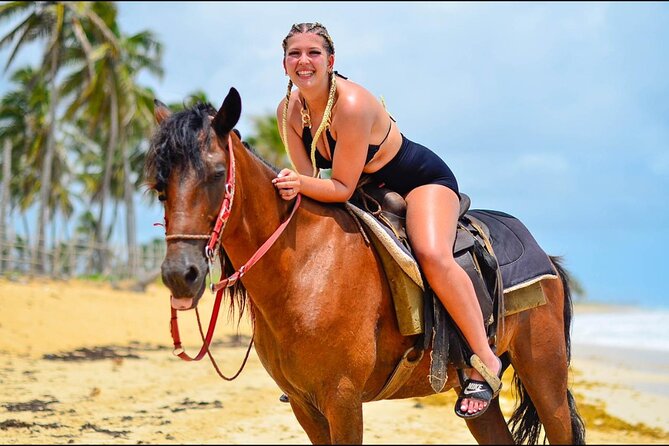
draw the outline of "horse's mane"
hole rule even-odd
[[[202,173],[204,168],[201,152],[202,144],[209,145],[211,136],[209,117],[216,115],[216,110],[211,104],[199,102],[189,108],[172,114],[164,120],[153,135],[145,162],[144,177],[149,185],[159,191],[163,190],[173,168],[184,165],[186,163],[191,165],[198,173]],[[204,134],[204,140],[200,140],[200,134]]]
[[[200,175],[204,167],[201,152],[202,147],[210,145],[212,133],[209,116],[215,116],[217,110],[209,103],[198,102],[192,106],[182,111],[174,113],[160,125],[151,140],[145,163],[144,176],[149,187],[161,191],[164,187],[173,168],[189,163]],[[252,147],[247,142],[242,141],[243,145],[256,157],[274,172],[278,173],[279,169],[266,160]],[[233,129],[236,134],[241,138],[241,136],[237,130]],[[204,134],[204,139],[200,139],[200,134]]]

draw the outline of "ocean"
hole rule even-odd
[[[605,308],[600,312],[575,312],[572,328],[572,341],[579,344],[593,346],[638,349],[669,353],[669,310],[653,310],[631,307],[619,307],[610,311]]]

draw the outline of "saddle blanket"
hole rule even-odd
[[[510,314],[541,305],[546,302],[539,282],[545,278],[554,278],[558,277],[548,256],[540,247],[524,225],[516,218],[502,212],[485,210],[471,210],[465,214],[489,227],[489,238],[501,271],[505,301],[505,314]],[[375,245],[381,256],[389,278],[401,333],[406,336],[423,332],[423,295],[425,288],[418,265],[413,256],[389,229],[369,213],[348,202],[344,205],[362,221],[370,232]]]
[[[538,244],[527,228],[516,218],[503,212],[490,210],[471,210],[466,213],[479,220],[488,227],[493,250],[501,270],[504,294],[533,284],[547,278],[558,278],[557,273],[548,256]]]
[[[547,278],[558,278],[557,273],[547,254],[543,250],[523,223],[515,217],[500,211],[476,209],[469,210],[466,214],[480,221],[488,227],[491,244],[501,270],[504,294],[533,284]],[[368,213],[347,202],[347,207],[366,223],[392,255],[408,276],[412,278],[420,287],[424,288],[418,266],[413,256],[397,239],[391,231]]]

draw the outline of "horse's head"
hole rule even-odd
[[[172,307],[183,310],[195,307],[205,288],[206,277],[209,270],[205,249],[224,199],[229,157],[228,144],[239,140],[232,130],[241,115],[241,99],[238,92],[232,88],[218,111],[208,104],[199,103],[184,111],[173,113],[159,101],[155,101],[154,115],[159,125],[153,136],[145,165],[145,177],[164,205],[167,248],[166,256],[161,267],[163,282],[172,292]]]

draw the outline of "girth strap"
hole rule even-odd
[[[371,401],[377,401],[385,399],[391,396],[404,385],[415,368],[420,362],[424,354],[424,350],[419,350],[418,356],[414,359],[409,359],[409,355],[415,350],[415,347],[410,347],[403,355],[400,361],[384,386],[381,390]]]

